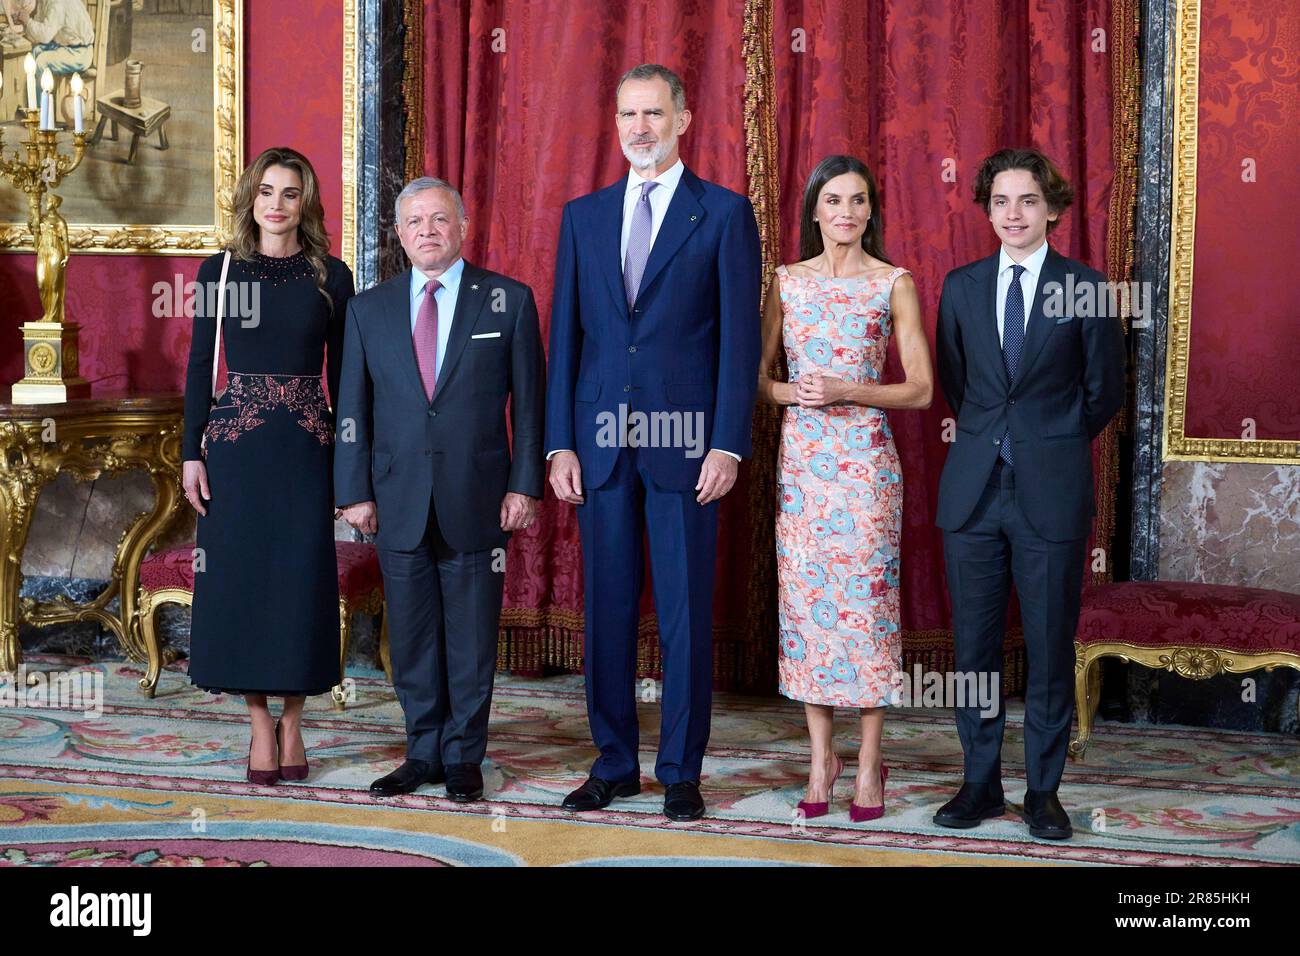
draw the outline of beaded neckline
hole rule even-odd
[[[247,265],[254,278],[268,281],[275,285],[303,278],[314,280],[316,274],[304,250],[297,253],[284,257],[272,257],[255,250]]]

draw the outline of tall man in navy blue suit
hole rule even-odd
[[[563,801],[570,811],[595,810],[640,791],[635,683],[638,605],[644,577],[643,540],[647,531],[664,671],[657,777],[665,786],[664,814],[674,820],[695,820],[705,812],[698,785],[710,724],[712,665],[711,620],[718,502],[735,483],[739,460],[751,453],[750,432],[760,352],[761,254],[753,209],[747,198],[696,177],[678,158],[678,139],[691,123],[680,78],[661,65],[642,65],[626,73],[618,86],[616,117],[621,146],[632,167],[617,183],[565,205],[558,248],[549,353],[546,435],[551,484],[559,499],[577,505],[584,564],[586,639],[585,674],[589,720],[599,755],[586,782]]]
[[[1070,186],[1048,159],[1036,150],[1009,148],[986,159],[976,177],[975,200],[986,212],[1001,243],[998,253],[949,272],[942,289],[937,337],[937,363],[941,387],[957,418],[957,430],[941,478],[937,523],[944,531],[945,562],[953,616],[956,669],[963,674],[1000,674],[1009,585],[1014,580],[1021,610],[1028,667],[1024,730],[1026,792],[1024,807],[1032,836],[1065,840],[1072,826],[1057,797],[1073,715],[1073,642],[1078,619],[1087,538],[1095,511],[1090,444],[1123,404],[1125,356],[1122,327],[1113,312],[1103,275],[1050,249],[1045,239],[1073,198]],[[963,829],[1004,813],[1000,758],[1005,715],[999,693],[995,715],[986,715],[978,704],[957,707],[957,725],[964,752],[964,781],[957,795],[936,813],[935,824]]]

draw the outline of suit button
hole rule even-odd
[[[629,392],[632,390],[632,386],[630,384],[624,386],[624,392]]]
[[[1013,405],[1015,404],[1016,400],[1013,398],[1008,400],[1008,404]]]
[[[995,446],[1000,445],[1000,439],[996,439],[992,441]]]
[[[428,409],[428,416],[431,417],[435,417],[437,413],[435,410],[430,409],[429,411]]]
[[[629,346],[627,350],[630,353],[634,353],[638,350],[636,346]]]

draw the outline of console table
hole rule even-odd
[[[131,661],[147,662],[138,609],[139,568],[145,553],[177,514],[182,499],[180,478],[183,399],[179,394],[132,395],[108,390],[58,404],[13,404],[8,386],[0,390],[0,672],[14,674],[23,660],[18,630],[20,621],[39,626],[92,619],[113,632]],[[92,603],[76,604],[66,597],[46,603],[19,597],[22,578],[22,560],[31,521],[42,488],[63,471],[83,482],[133,469],[147,470],[156,491],[153,511],[136,515],[118,544],[109,585]],[[107,607],[114,597],[120,597],[120,612],[114,615]]]

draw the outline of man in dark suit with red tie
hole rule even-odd
[[[750,432],[759,361],[761,256],[754,213],[747,198],[698,178],[678,157],[678,138],[691,122],[681,81],[670,69],[645,64],[626,73],[618,87],[616,115],[621,145],[632,169],[619,182],[565,205],[557,256],[549,357],[546,442],[556,496],[577,506],[585,570],[585,676],[591,733],[600,752],[587,781],[563,801],[570,811],[592,811],[640,791],[637,708],[634,693],[638,612],[646,531],[663,654],[663,686],[657,779],[665,786],[664,812],[671,820],[694,820],[705,812],[699,784],[710,723],[712,667],[712,606],[718,502],[735,484],[739,460],[750,453]]]
[[[406,721],[407,760],[370,786],[374,796],[391,796],[445,780],[447,796],[462,803],[480,799],[505,571],[504,551],[510,534],[532,524],[545,481],[542,448],[544,364],[536,306],[528,285],[465,262],[460,251],[469,226],[460,195],[449,183],[428,177],[408,183],[396,201],[396,228],[412,268],[349,301],[338,404],[334,483],[339,514],[358,530],[374,534],[383,576],[394,684]]]
[[[1087,540],[1095,512],[1091,444],[1124,402],[1125,356],[1122,326],[1110,308],[1107,282],[1101,274],[1052,250],[1045,239],[1073,198],[1070,186],[1047,157],[1032,149],[1006,149],[986,159],[976,177],[975,196],[1002,243],[998,253],[949,272],[942,290],[937,337],[937,361],[940,384],[958,423],[941,478],[937,523],[944,531],[945,563],[953,617],[956,670],[963,675],[997,674],[996,713],[988,714],[975,702],[957,708],[957,725],[964,752],[964,781],[957,795],[936,813],[935,824],[963,829],[1004,813],[1000,757],[1005,717],[1000,691],[1002,649],[1010,583],[1014,581],[1020,605],[1028,667],[1024,728],[1026,791],[1024,806],[1031,835],[1051,839],[1068,839],[1073,829],[1057,795],[1066,755],[1073,711],[1074,637],[1078,619]]]

